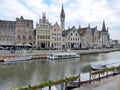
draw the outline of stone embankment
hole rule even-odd
[[[89,54],[100,53],[104,53],[116,51],[120,51],[120,48],[112,48],[110,49],[95,49],[83,50],[72,50],[72,51],[77,53],[80,54]]]
[[[37,58],[41,57],[42,54],[42,57],[44,53],[46,55],[50,53],[51,53],[55,52],[53,53],[60,52],[62,51],[60,50],[35,50],[29,51],[19,50],[14,52],[16,53],[11,53],[11,51],[7,50],[0,50],[0,61],[3,61],[4,58],[12,57],[23,56],[28,55],[32,55],[34,57],[39,57]],[[72,50],[69,52],[75,52],[79,54],[91,54],[94,53],[92,54],[97,53],[103,53],[115,51],[120,51],[120,48],[112,48],[110,49],[95,49],[81,50]],[[63,49],[62,52],[64,52]]]
[[[19,50],[14,52],[16,53],[12,53],[8,50],[0,50],[0,56],[4,56],[15,55],[19,56],[24,55],[31,55],[42,54],[40,53],[45,54],[51,53],[55,52],[53,53],[57,52],[61,52],[61,50],[35,50],[29,51],[29,50],[24,52],[23,50]],[[72,50],[69,52],[75,52],[79,54],[85,54],[98,53],[102,53],[116,51],[120,51],[120,48],[112,48],[110,49],[95,49],[81,50]],[[62,52],[64,52],[63,49]]]

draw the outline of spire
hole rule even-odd
[[[65,17],[65,11],[64,13],[63,3],[62,5],[61,16],[61,17]]]
[[[64,13],[63,4],[62,5],[62,13]]]
[[[65,30],[65,14],[63,6],[63,3],[62,5],[62,9],[60,15],[60,19],[61,27],[62,31]]]
[[[103,19],[103,23],[102,30],[103,32],[107,32],[106,31],[105,21]]]

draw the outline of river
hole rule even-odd
[[[120,60],[120,51],[116,51],[116,52],[103,53],[97,54],[81,55],[80,58],[74,59],[76,58],[72,59],[58,60],[54,61],[43,59],[45,60],[41,59],[35,60],[25,61],[14,63],[0,63],[0,90],[6,90],[15,89],[21,87],[28,86],[29,84],[34,85],[38,84],[44,81],[55,80],[69,76],[70,76],[81,73],[89,72],[91,70],[90,65],[91,62],[95,62],[105,60],[103,61],[112,60]]]

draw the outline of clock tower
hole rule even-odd
[[[65,14],[64,9],[62,4],[62,9],[60,15],[60,22],[62,31],[65,30]]]

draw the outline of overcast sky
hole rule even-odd
[[[45,12],[48,20],[49,20],[49,22],[53,24],[56,22],[60,23],[60,15],[62,4],[64,5],[65,17],[65,25],[66,29],[69,27],[76,26],[78,29],[79,25],[82,27],[87,27],[90,22],[90,24],[91,27],[95,27],[97,25],[99,30],[101,30],[103,21],[104,19],[107,27],[109,28],[109,31],[111,39],[119,39],[120,41],[120,0],[0,0],[0,19],[3,20],[14,20],[14,22],[16,18],[21,16],[21,15],[26,19],[32,19],[34,22],[34,28],[36,28],[36,24],[39,20],[40,17],[41,19],[42,12]]]

